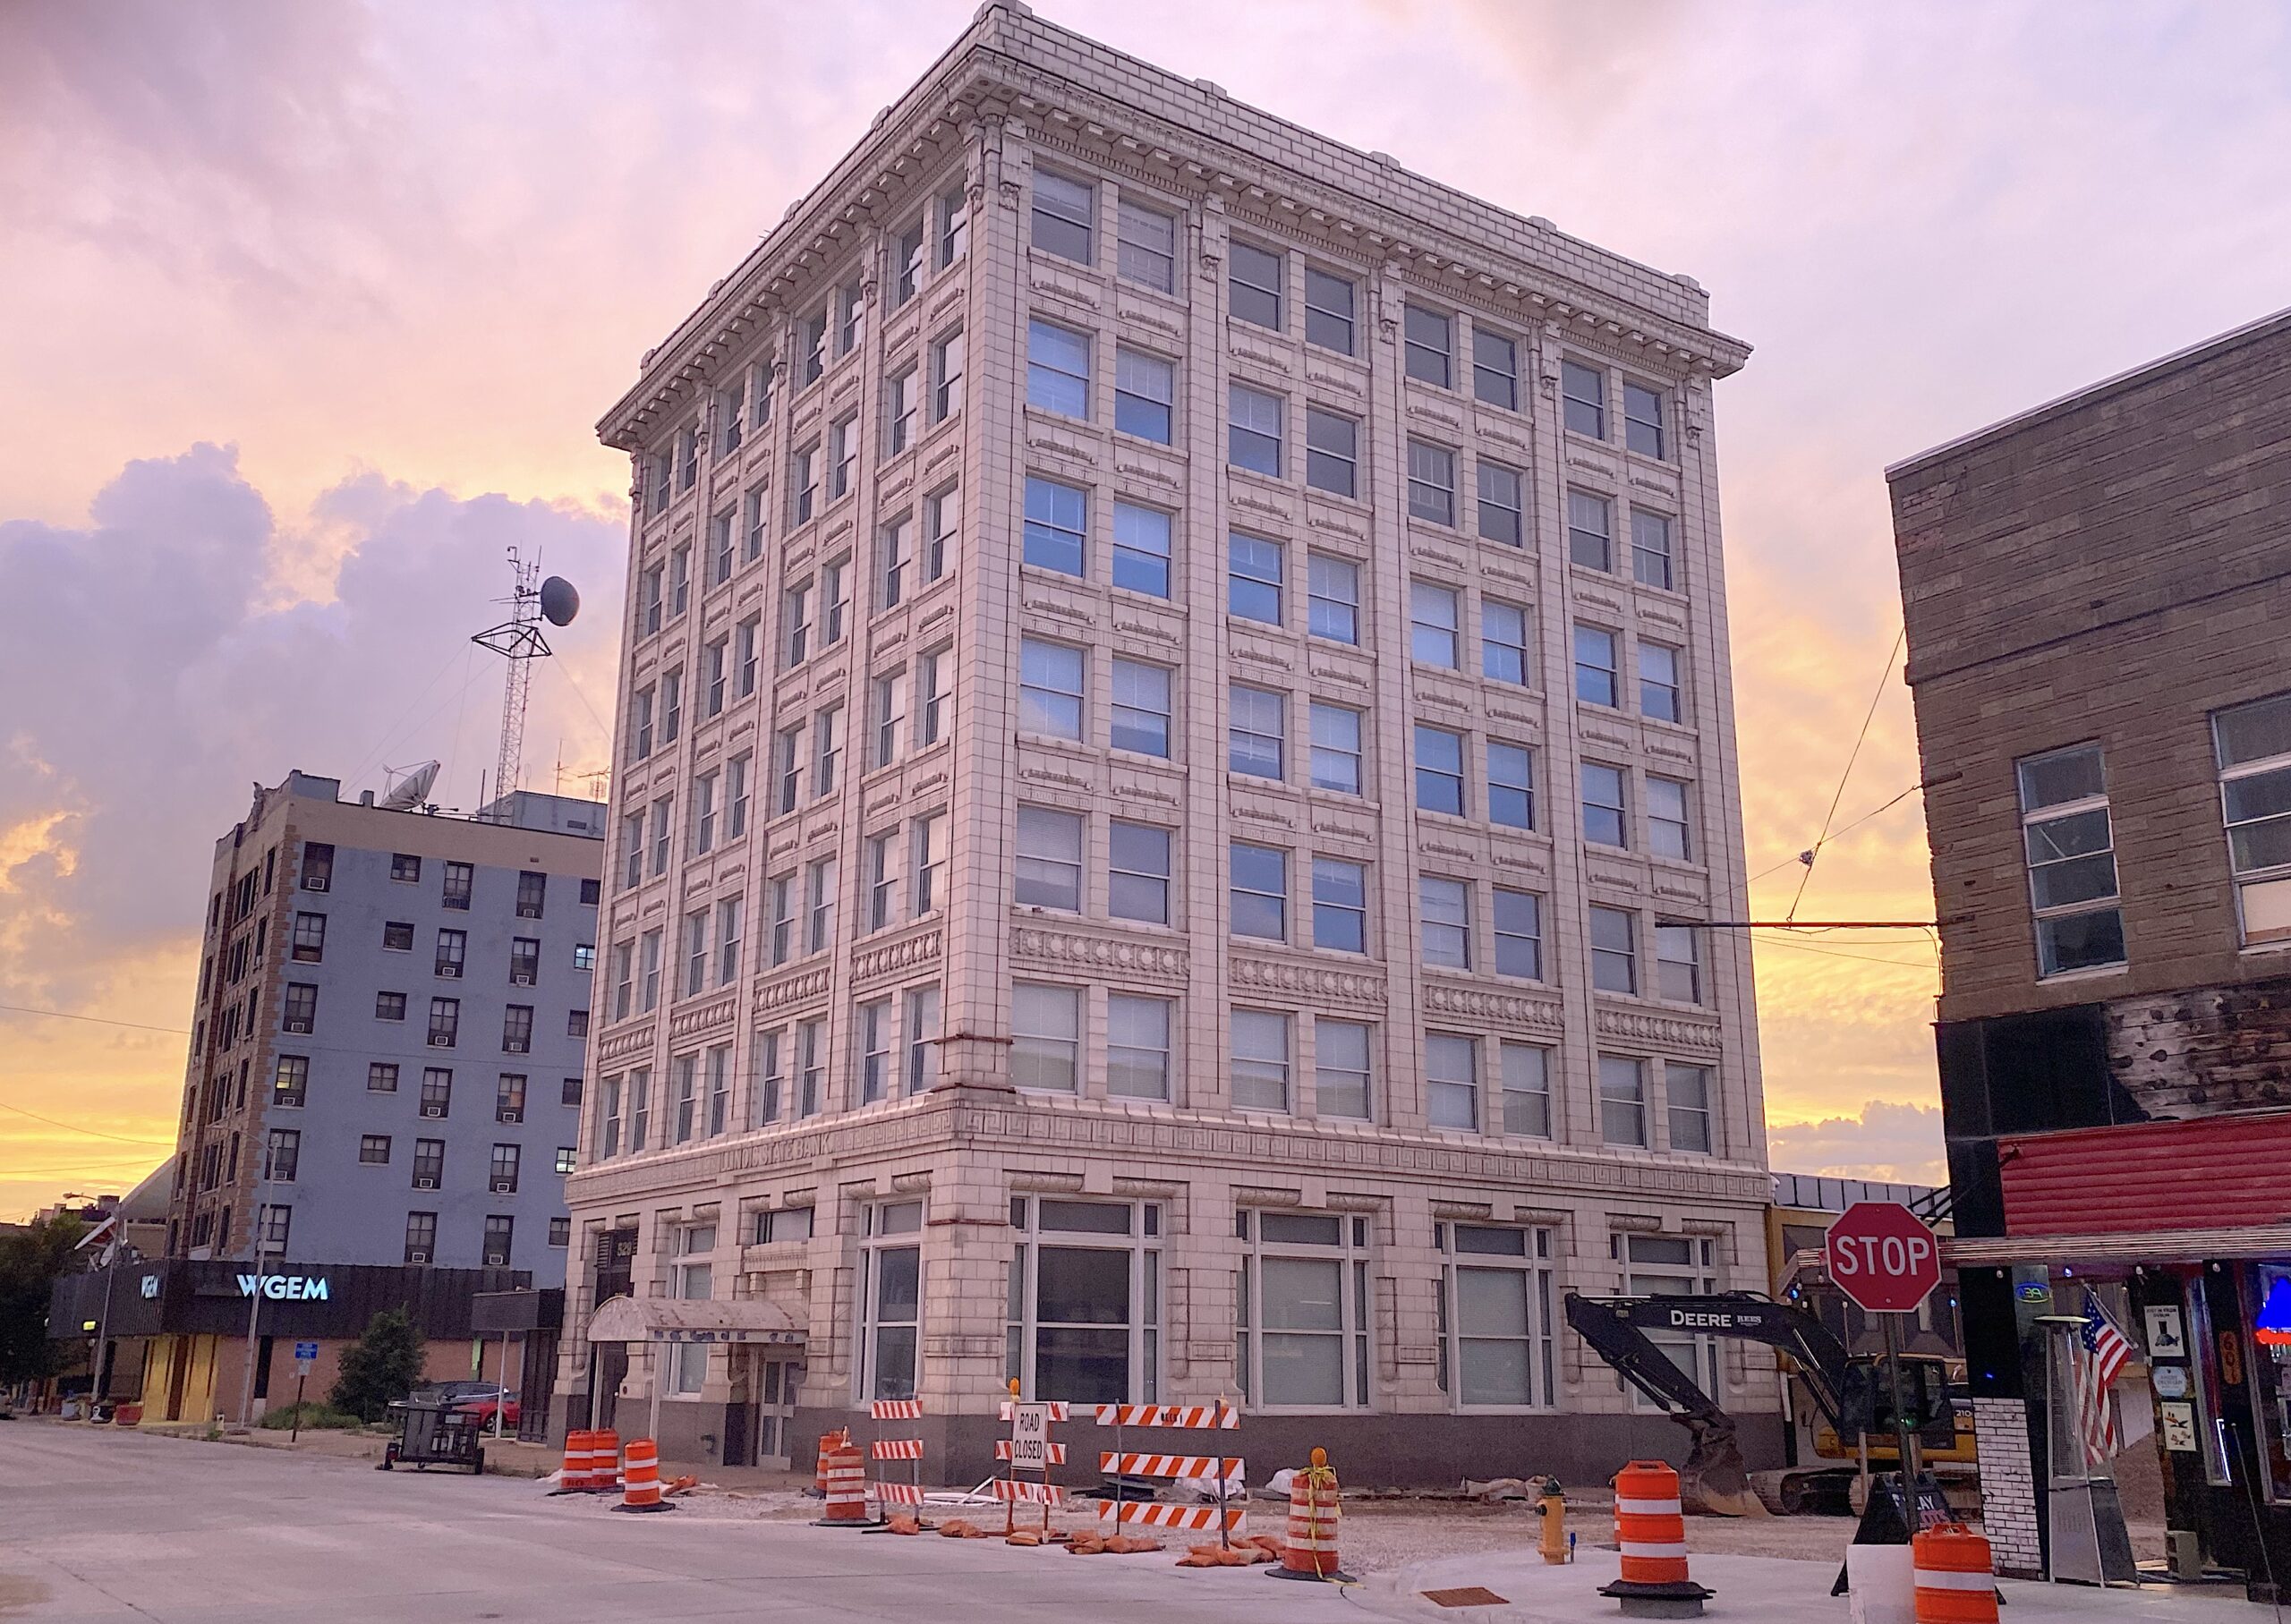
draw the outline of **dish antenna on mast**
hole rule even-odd
[[[422,808],[440,770],[440,761],[430,760],[406,769],[383,769],[386,778],[396,778],[379,803],[380,806],[392,810],[414,811]],[[402,778],[396,776],[402,770],[406,774]]]
[[[513,573],[513,592],[505,601],[513,610],[509,620],[473,635],[471,641],[504,656],[508,660],[494,792],[497,806],[518,788],[522,775],[522,745],[532,660],[552,654],[539,624],[543,619],[558,628],[569,625],[578,612],[579,599],[576,590],[560,576],[540,580],[540,561],[524,562],[514,546],[506,550]]]

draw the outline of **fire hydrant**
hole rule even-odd
[[[1568,1540],[1564,1526],[1565,1508],[1563,1487],[1556,1478],[1546,1477],[1537,1512],[1542,1520],[1540,1537],[1540,1552],[1546,1564],[1562,1564],[1568,1560]]]

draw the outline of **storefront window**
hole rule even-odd
[[[1244,1211],[1237,1215],[1237,1234],[1248,1245],[1240,1278],[1237,1339],[1243,1391],[1255,1407],[1365,1408],[1368,1403],[1368,1224],[1365,1216]]]
[[[1612,1255],[1624,1265],[1625,1295],[1674,1296],[1708,1294],[1718,1288],[1715,1276],[1715,1242],[1707,1238],[1630,1232],[1611,1237]],[[1649,1331],[1648,1336],[1680,1369],[1708,1393],[1718,1392],[1717,1355],[1715,1339]],[[1634,1408],[1652,1410],[1660,1407],[1635,1389],[1631,1389]]]
[[[2252,1399],[2257,1412],[2259,1436],[2264,1442],[2263,1458],[2270,1500],[2278,1503],[2291,1501],[2291,1345],[2261,1341],[2254,1335],[2246,1349]],[[2291,1268],[2258,1263],[2245,1269],[2250,1289],[2245,1306],[2255,1330],[2267,1331],[2270,1322],[2261,1313],[2278,1289],[2291,1294]],[[2291,1327],[2275,1327],[2278,1333]]]
[[[1006,1365],[1027,1399],[1081,1403],[1154,1402],[1158,1397],[1161,1209],[1154,1203],[1105,1203],[1021,1196],[1011,1199],[1011,1219],[1023,1238],[1014,1247],[1006,1305]]]
[[[2227,1448],[2221,1418],[2225,1414],[2217,1344],[2210,1318],[2207,1276],[2198,1274],[2185,1280],[2186,1344],[2194,1356],[2193,1393],[2207,1482],[2219,1487],[2230,1484]]]
[[[1551,1231],[1498,1226],[1443,1223],[1435,1226],[1436,1243],[1443,1255],[1440,1383],[1457,1407],[1551,1407],[1555,1406]]]
[[[912,1201],[886,1203],[869,1209],[862,1262],[861,1300],[864,1311],[861,1394],[863,1400],[912,1399],[917,1380],[920,1309],[920,1239],[923,1225],[923,1203]]]
[[[706,1300],[712,1296],[712,1265],[708,1256],[715,1248],[717,1231],[713,1224],[686,1226],[678,1235],[679,1263],[677,1269],[677,1296],[686,1300]],[[702,1390],[707,1369],[709,1349],[707,1344],[678,1344],[675,1348],[675,1367],[672,1390],[679,1394],[696,1394]]]

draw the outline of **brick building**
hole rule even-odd
[[[2082,1475],[2045,1426],[2044,1315],[2082,1314],[2088,1287],[2148,1355],[2156,1391],[2132,1386],[2126,1433],[2156,1434],[2116,1459],[2116,1476],[2152,1475],[2158,1446],[2173,1527],[2198,1532],[2215,1560],[2258,1573],[2247,1490],[2272,1507],[2291,1500],[2291,1362],[2254,1335],[2271,1322],[2263,1306],[2291,1273],[2291,330],[2286,311],[1912,458],[1889,469],[1944,957],[1938,1039],[1971,1373],[2001,1561],[2027,1571],[2051,1560],[2046,1484]],[[2291,1516],[2267,1516],[2274,1564],[2291,1572]],[[2025,1495],[2000,1494],[2009,1463]]]
[[[933,1473],[984,1476],[1006,1381],[1043,1399],[1238,1401],[1266,1469],[1322,1441],[1371,1478],[1452,1480],[1461,1469],[1592,1472],[1681,1441],[1559,1330],[1563,1291],[1764,1287],[1765,1149],[1750,964],[1736,937],[1699,929],[1743,888],[1710,389],[1747,352],[1709,326],[1703,291],[996,4],[658,347],[600,432],[634,463],[629,604],[591,1108],[569,1195],[578,1231],[563,1378],[570,1418],[643,1416],[671,1458],[804,1460],[816,1433],[873,1397],[920,1397]],[[1735,1409],[1776,1409],[1771,1364],[1688,1341],[1679,1348]]]

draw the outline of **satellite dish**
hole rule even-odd
[[[561,627],[569,625],[575,618],[579,607],[579,596],[575,587],[562,577],[552,575],[542,581],[539,594],[542,615],[551,625]]]
[[[440,763],[433,759],[414,767],[407,775],[388,789],[379,803],[382,807],[393,810],[413,811],[421,806],[433,786],[440,769]]]

